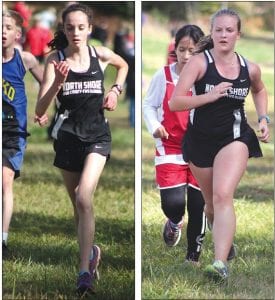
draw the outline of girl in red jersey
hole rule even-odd
[[[205,233],[204,201],[199,187],[189,168],[188,164],[182,157],[181,143],[187,127],[189,112],[171,112],[168,106],[168,102],[172,94],[180,73],[182,69],[194,52],[196,44],[203,35],[202,29],[195,25],[186,25],[178,30],[175,37],[175,53],[177,58],[177,62],[166,66],[158,71],[154,76],[152,80],[144,101],[143,109],[145,122],[148,130],[155,139],[156,149],[155,161],[156,173],[156,180],[160,193],[162,210],[168,219],[164,226],[163,235],[164,240],[167,246],[176,246],[180,239],[183,222],[183,217],[185,213],[185,195],[187,192],[187,209],[188,213],[187,238],[188,244],[186,256],[186,260],[198,264],[198,262]]]

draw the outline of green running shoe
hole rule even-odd
[[[208,277],[216,281],[224,281],[228,279],[229,275],[227,266],[220,260],[216,260],[212,265],[208,265],[205,269],[205,272]]]

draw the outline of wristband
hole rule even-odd
[[[262,119],[266,119],[266,122],[269,123],[270,123],[270,119],[269,116],[265,115],[261,115],[263,116],[259,116],[258,121],[258,123],[260,123]]]
[[[111,88],[116,88],[119,93],[120,94],[121,94],[123,90],[121,85],[117,84],[115,84],[110,88],[113,89]]]
[[[119,95],[116,91],[111,89],[109,92],[111,92],[115,93],[118,98],[119,96]]]

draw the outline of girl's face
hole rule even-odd
[[[64,31],[68,40],[69,45],[76,47],[80,47],[87,44],[87,39],[89,34],[91,34],[92,27],[88,22],[88,18],[86,14],[81,11],[79,11],[69,12],[65,19],[64,26]]]
[[[2,46],[5,50],[6,49],[10,47],[13,47],[16,41],[21,37],[21,33],[19,29],[16,25],[16,23],[14,19],[10,17],[5,16],[3,17],[2,30]]]
[[[240,33],[237,26],[237,21],[236,17],[227,15],[223,15],[215,18],[211,32],[211,36],[213,40],[214,46],[216,48],[222,51],[226,51],[226,52],[234,49],[236,41],[240,38]]]
[[[183,66],[187,63],[191,56],[192,56],[195,49],[195,44],[192,38],[188,36],[184,36],[179,42],[176,49],[175,50],[178,64],[182,65]]]

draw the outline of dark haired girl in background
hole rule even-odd
[[[186,202],[185,199],[187,193],[187,208],[188,214],[187,237],[188,246],[186,256],[186,261],[191,262],[197,265],[198,263],[205,231],[204,201],[199,187],[189,168],[188,163],[183,159],[182,154],[181,143],[186,131],[189,115],[189,111],[179,112],[172,112],[169,110],[168,103],[183,67],[188,61],[195,50],[196,45],[200,39],[204,35],[201,29],[195,25],[186,25],[178,30],[175,37],[175,54],[177,58],[177,62],[166,66],[157,71],[152,80],[144,101],[143,109],[145,122],[148,130],[155,139],[156,149],[155,161],[156,173],[156,180],[160,193],[162,210],[168,219],[165,224],[163,232],[163,237],[167,246],[176,246],[180,239]]]

